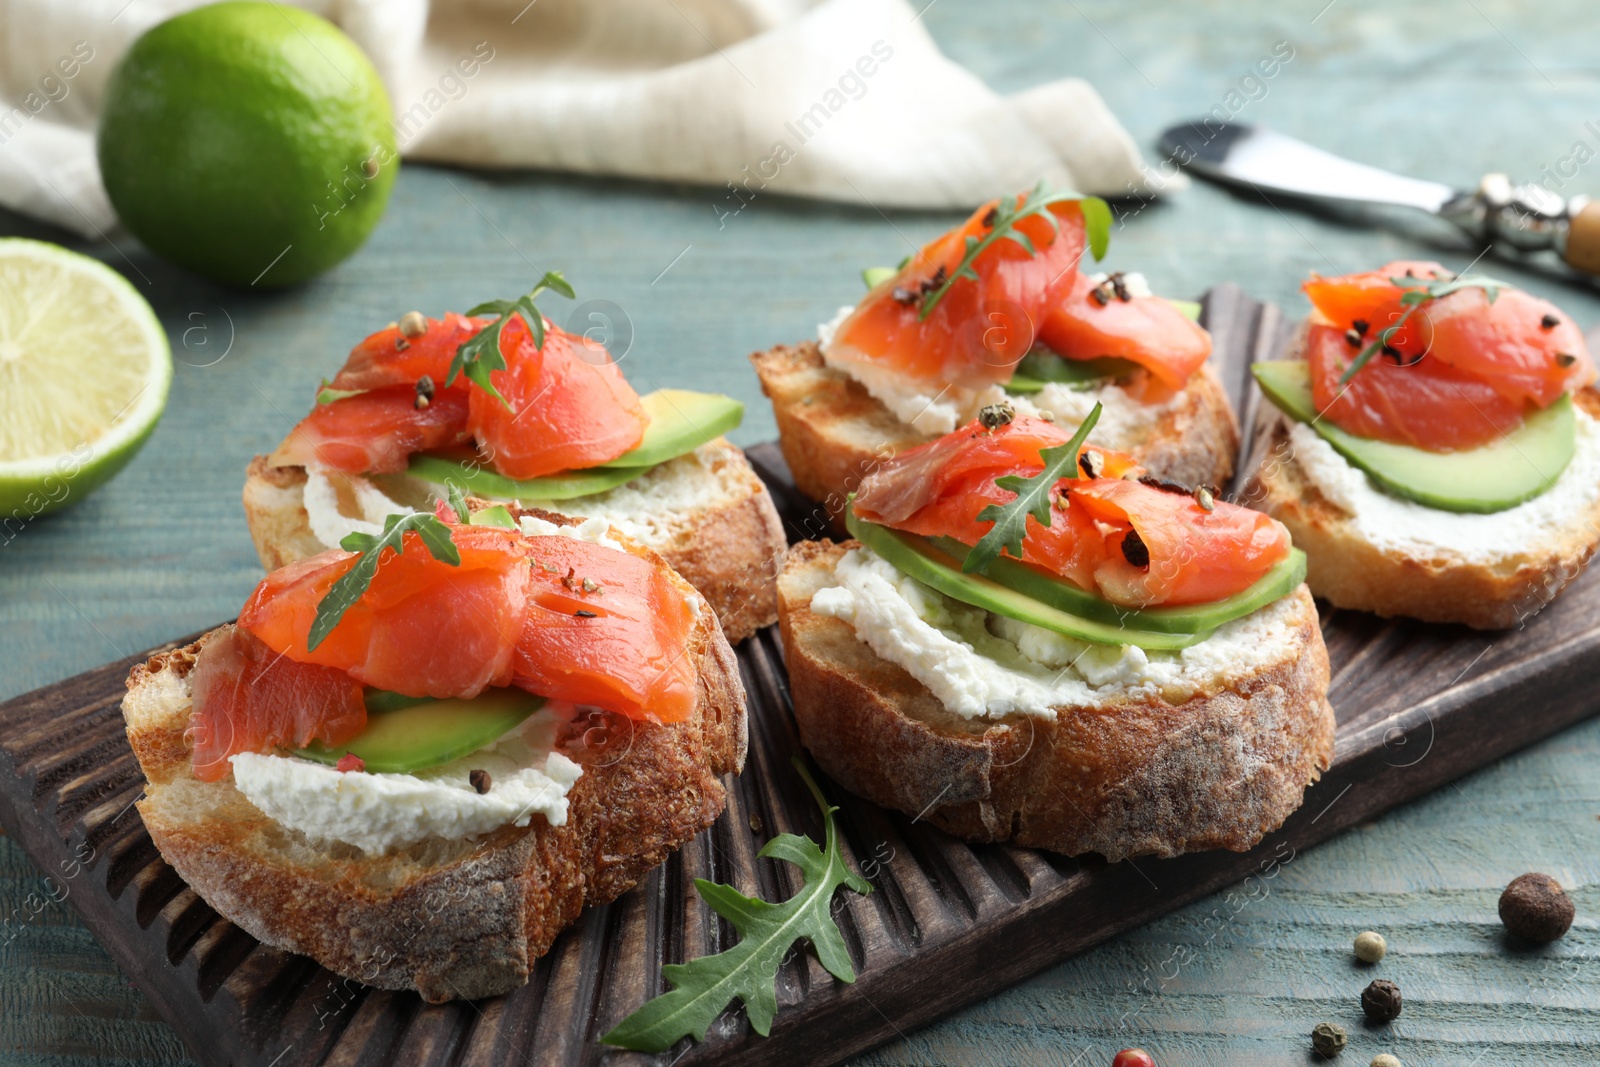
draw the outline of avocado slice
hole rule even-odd
[[[1307,560],[1303,551],[1291,547],[1289,555],[1244,591],[1222,600],[1204,604],[1136,609],[1119,606],[1034,564],[1002,556],[989,565],[984,574],[999,583],[1063,611],[1105,623],[1125,626],[1138,630],[1169,633],[1211,632],[1228,622],[1251,613],[1289,594],[1304,580]],[[969,547],[951,538],[931,538],[932,544],[960,563],[964,560]]]
[[[366,700],[369,718],[364,730],[344,745],[330,748],[319,741],[292,753],[299,757],[332,766],[347,752],[362,758],[368,772],[408,773],[447,763],[481,749],[509,733],[542,707],[545,699],[516,688],[489,689],[472,699],[447,699],[413,698],[381,691],[369,691]]]
[[[407,474],[437,484],[458,484],[469,493],[492,499],[527,500],[566,500],[596,494],[626,484],[655,466],[693,451],[739,425],[743,412],[743,404],[727,396],[664,388],[640,398],[650,421],[640,445],[617,458],[591,468],[520,480],[501,475],[472,460],[455,460],[446,455],[414,454],[407,469]]]
[[[605,469],[649,467],[686,454],[736,428],[741,423],[744,405],[731,397],[677,389],[662,389],[643,396],[640,401],[651,420],[640,444],[633,449],[597,467]]]
[[[1553,486],[1574,456],[1576,448],[1576,416],[1570,395],[1564,395],[1551,405],[1528,416],[1521,425],[1503,437],[1477,448],[1451,452],[1435,452],[1351,434],[1316,414],[1306,361],[1274,361],[1255,364],[1251,370],[1266,396],[1289,417],[1308,424],[1341,455],[1389,494],[1449,512],[1490,513],[1506,510],[1539,495]]]
[[[1174,650],[1188,647],[1204,639],[1209,633],[1158,632],[1135,629],[1117,622],[1104,622],[1069,613],[982,575],[961,573],[959,561],[922,538],[857,518],[851,509],[846,511],[846,524],[851,534],[904,574],[960,602],[1088,642],[1112,645],[1134,645],[1147,650]]]
[[[1087,360],[1068,359],[1046,349],[1034,348],[1022,357],[1011,380],[1004,385],[1006,391],[1014,394],[1039,392],[1049,383],[1062,384],[1076,390],[1087,390],[1110,380],[1126,376],[1140,369],[1137,363],[1117,357],[1103,357]]]
[[[419,453],[410,458],[407,474],[436,484],[458,484],[466,492],[485,498],[512,500],[564,500],[591,495],[617,487],[648,472],[648,467],[620,468],[594,468],[523,480],[511,479],[487,469],[475,461],[458,461],[444,456]]]

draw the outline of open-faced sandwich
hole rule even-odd
[[[1286,360],[1257,364],[1255,375],[1271,405],[1244,500],[1283,521],[1308,557],[1308,586],[1335,606],[1488,629],[1514,626],[1549,602],[1579,573],[1600,539],[1600,400],[1590,386],[1597,376],[1580,329],[1553,304],[1489,278],[1453,275],[1435,262],[1393,262],[1380,270],[1305,283],[1313,308]]]
[[[345,545],[270,573],[253,592],[236,621],[133,669],[123,707],[129,739],[148,783],[138,809],[154,842],[177,873],[216,910],[266,944],[307,955],[340,974],[380,988],[415,989],[430,1002],[500,994],[525,982],[531,965],[585,906],[614,899],[720,814],[726,797],[719,776],[741,768],[747,747],[744,693],[732,652],[707,601],[651,551],[594,519],[582,522],[497,506],[470,515],[458,494],[457,509],[390,517],[379,535],[353,534]]]
[[[1057,425],[997,405],[952,434],[897,455],[866,476],[847,514],[854,543],[806,542],[793,547],[779,581],[780,624],[801,740],[839,783],[880,804],[919,816],[970,841],[1009,841],[1071,854],[1098,852],[1110,859],[1212,848],[1248,849],[1292,812],[1332,757],[1334,717],[1326,698],[1329,670],[1316,608],[1302,581],[1305,561],[1283,526],[1265,515],[1150,477],[1129,455],[1083,444],[1096,413],[1072,437]]]
[[[671,389],[637,396],[603,346],[544,321],[532,300],[548,287],[569,296],[573,290],[554,272],[518,302],[499,301],[433,320],[415,311],[357,344],[339,373],[319,391],[315,407],[271,455],[252,460],[244,489],[246,515],[260,558],[269,570],[336,546],[351,532],[374,533],[387,513],[431,509],[452,485],[479,499],[505,501],[566,515],[602,518],[660,554],[708,599],[735,643],[776,619],[774,580],[786,541],[771,498],[741,452],[721,436],[739,424],[744,407],[730,397]]]
[[[1108,241],[1109,211],[1100,199],[1048,193],[1042,187],[1029,194],[981,206],[964,224],[924,245],[895,269],[867,271],[867,296],[819,328],[819,340],[779,346],[751,357],[775,411],[783,453],[799,488],[837,516],[864,477],[883,459],[957,429],[987,405],[1006,399],[1019,414],[1055,421],[1070,433],[1097,403],[1103,408],[1097,441],[1130,454],[1157,476],[1189,485],[1226,485],[1239,442],[1237,419],[1217,376],[1208,364],[1211,338],[1193,319],[1199,308],[1154,297],[1137,274],[1086,274],[1078,265],[1087,248],[1099,259]]]

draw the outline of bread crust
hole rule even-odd
[[[825,364],[817,341],[778,346],[750,356],[765,393],[772,402],[784,457],[802,494],[824,504],[838,531],[845,501],[868,473],[895,453],[935,439],[904,424],[852,377]],[[1228,485],[1239,443],[1239,423],[1215,370],[1208,363],[1189,380],[1179,403],[1129,449],[1156,476],[1190,485]]]
[[[1289,529],[1295,544],[1308,554],[1307,584],[1313,593],[1337,607],[1439,623],[1457,623],[1485,631],[1517,626],[1555,598],[1581,571],[1596,549],[1596,531],[1600,531],[1600,501],[1586,514],[1572,516],[1559,535],[1544,543],[1531,544],[1498,566],[1476,563],[1444,553],[1418,558],[1373,546],[1354,526],[1348,513],[1328,500],[1307,479],[1294,456],[1289,434],[1291,421],[1269,403],[1264,405],[1257,461],[1241,493],[1241,502],[1275,517]],[[1600,418],[1600,397],[1585,389],[1575,396],[1583,410]]]
[[[1298,635],[1292,654],[1262,667],[1246,684],[1196,695],[1173,705],[1154,694],[1101,709],[1058,707],[1053,719],[1017,714],[998,719],[961,719],[903,669],[878,657],[845,621],[811,612],[811,594],[828,582],[838,560],[855,542],[795,545],[779,582],[780,626],[801,740],[831,777],[854,792],[976,842],[1005,841],[1070,854],[1097,852],[1112,860],[1141,855],[1169,856],[1204,849],[1248,850],[1300,805],[1304,791],[1331,763],[1335,720],[1325,696],[1330,673],[1315,606],[1303,585],[1294,594]]]
[[[687,515],[647,543],[704,595],[721,621],[728,641],[736,644],[777,619],[775,581],[786,547],[786,537],[773,501],[741,450],[721,438],[701,451],[710,470],[725,485],[729,499]],[[248,468],[242,497],[247,523],[263,566],[269,571],[327,549],[312,533],[302,499],[307,475],[303,466],[272,467],[264,456],[255,456]]]
[[[525,829],[508,825],[476,841],[426,842],[390,856],[370,856],[344,844],[319,847],[269,818],[238,793],[232,779],[204,784],[192,776],[189,744],[183,735],[191,716],[187,678],[200,648],[221,630],[132,669],[123,706],[130,743],[149,782],[138,809],[160,853],[182,878],[217,911],[266,944],[307,955],[344,977],[385,989],[415,989],[431,1003],[496,995],[525,984],[534,962],[585,907],[613,900],[720,815],[727,796],[720,776],[742,770],[747,744],[745,698],[736,660],[714,613],[703,609],[689,645],[698,667],[698,700],[690,720],[669,726],[607,717],[605,742],[569,751],[585,770],[568,795],[568,820],[555,828],[537,813]],[[636,544],[629,551],[661,560]],[[673,581],[690,596],[694,590],[675,576]]]

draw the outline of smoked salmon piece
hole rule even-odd
[[[274,571],[260,583],[242,609],[238,623],[273,650],[299,662],[336,668],[364,685],[412,696],[441,698],[474,696],[486,688],[511,683],[514,650],[523,628],[530,585],[527,541],[515,531],[493,527],[453,526],[450,533],[462,560],[457,567],[434,559],[416,532],[404,534],[404,552],[385,551],[367,593],[347,609],[341,620],[313,652],[307,649],[308,636],[318,605],[336,581],[357,564],[358,554],[333,549]]]
[[[1064,358],[1082,360],[1110,357],[1124,358],[1145,368],[1168,392],[1180,389],[1208,358],[1212,349],[1211,336],[1169,301],[1152,296],[1131,296],[1127,301],[1113,295],[1103,303],[1093,295],[1101,286],[1080,272],[1071,289],[1045,317],[1037,335],[1039,342]]]
[[[968,239],[981,240],[990,233],[995,201],[980,207],[963,225],[933,240],[914,253],[896,275],[873,288],[838,329],[826,351],[829,360],[871,365],[931,385],[930,397],[946,386],[975,390],[1011,379],[1016,364],[1032,346],[1037,326],[1075,282],[1078,262],[1086,248],[1086,231],[1080,204],[1067,200],[1050,206],[1056,225],[1041,217],[1027,217],[1016,224],[1037,249],[1034,255],[1012,240],[997,240],[971,264],[979,279],[958,278],[924,320],[920,317],[923,301],[957,270],[965,254]]]
[[[442,388],[458,347],[493,320],[472,318],[450,311],[440,319],[427,319],[425,333],[407,339],[395,325],[368,336],[352,350],[344,366],[327,386],[336,390],[368,390],[394,385],[412,385],[425,375]]]
[[[552,325],[547,327],[543,349],[536,348],[526,324],[517,316],[506,328],[501,342],[508,368],[492,372],[490,378],[510,407],[475,385],[471,389],[468,427],[496,471],[510,478],[523,479],[594,466],[614,459],[640,444],[649,421],[638,396],[603,347]]]
[[[537,694],[578,704],[598,706],[636,719],[665,723],[682,722],[692,714],[697,698],[697,671],[687,649],[696,616],[687,599],[654,562],[569,537],[548,536],[529,538],[532,580],[527,620],[515,650],[515,684]]]
[[[1060,480],[1048,528],[1029,516],[1022,557],[1116,603],[1133,607],[1209,603],[1242,592],[1288,556],[1291,545],[1288,530],[1269,516],[1216,499],[1209,511],[1182,487],[1152,485],[1125,476],[1140,471],[1129,456],[1086,445],[1080,451],[1079,476]],[[1044,466],[1040,451],[1067,443],[1071,436],[1052,423],[1023,416],[991,432],[975,422],[935,441],[898,455],[864,478],[853,507],[861,518],[925,536],[947,536],[973,546],[993,524],[977,517],[988,504],[1008,504],[1016,495],[994,483],[1002,475],[1035,476]]]
[[[230,756],[244,752],[270,752],[279,747],[302,748],[315,739],[337,747],[364,729],[367,719],[362,686],[344,671],[298,661],[275,651],[242,627],[228,625],[204,644],[190,676],[194,710],[190,730],[195,775],[202,781],[218,781],[231,772]]]
[[[439,389],[427,407],[416,408],[417,395],[413,385],[387,386],[319,405],[291,431],[269,458],[271,465],[327,468],[348,473],[397,473],[405,470],[413,453],[460,444],[468,439],[469,398],[466,389]]]
[[[1375,357],[1346,384],[1340,380],[1360,349],[1348,344],[1344,329],[1314,323],[1308,331],[1306,353],[1310,370],[1314,407],[1334,424],[1351,433],[1435,451],[1450,451],[1476,447],[1502,436],[1522,423],[1526,406],[1501,394],[1488,382],[1437,359],[1420,359],[1415,364],[1401,365],[1387,358]]]
[[[447,389],[448,372],[461,344],[490,323],[450,312],[442,319],[429,321],[426,333],[407,340],[395,326],[372,335],[357,346],[328,388],[363,392],[317,405],[269,458],[272,465],[323,467],[353,474],[403,472],[412,454],[474,441],[495,471],[516,480],[590,467],[613,460],[639,444],[649,420],[638,397],[603,347],[547,324],[543,349],[534,344],[531,330],[520,315],[513,316],[499,335],[500,352],[508,365],[490,376],[503,401],[460,374]],[[418,382],[430,379],[432,400],[418,408]]]
[[[1473,448],[1503,436],[1534,410],[1545,408],[1566,392],[1592,384],[1597,374],[1580,329],[1553,304],[1520,290],[1500,286],[1492,303],[1483,287],[1467,287],[1424,303],[1407,317],[1402,298],[1410,287],[1394,279],[1447,280],[1452,277],[1440,264],[1421,261],[1395,261],[1378,270],[1334,278],[1314,278],[1303,286],[1323,322],[1313,325],[1307,348],[1316,407],[1335,424],[1352,433],[1436,451]],[[1358,354],[1391,326],[1398,327],[1388,340],[1390,351],[1375,356],[1347,382],[1339,381]]]

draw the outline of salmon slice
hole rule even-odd
[[[1060,480],[1048,527],[1029,516],[1022,557],[1111,602],[1130,607],[1208,603],[1242,592],[1287,557],[1291,544],[1287,530],[1269,516],[1216,499],[1208,512],[1187,490],[1133,479],[1141,469],[1125,455],[1087,445],[1080,450],[1079,476]],[[863,480],[854,505],[859,517],[925,536],[947,536],[973,546],[993,525],[977,517],[987,505],[1010,503],[1016,495],[994,483],[997,477],[1012,474],[1032,477],[1045,467],[1039,452],[1067,443],[1070,435],[1053,424],[1024,416],[990,432],[975,422],[947,436],[896,456]],[[1085,461],[1095,477],[1083,477]]]
[[[451,312],[442,319],[429,321],[426,333],[407,340],[395,326],[372,335],[355,348],[329,388],[364,391],[319,405],[292,430],[269,460],[274,466],[319,466],[353,474],[405,471],[410,455],[474,441],[497,473],[519,479],[590,467],[615,459],[640,443],[649,420],[638,397],[603,347],[548,325],[543,350],[533,344],[532,332],[520,315],[512,317],[500,335],[500,349],[507,368],[490,373],[504,403],[462,375],[447,389],[445,383],[459,346],[488,324]],[[432,381],[432,402],[417,408],[417,383],[425,376]]]
[[[1334,424],[1351,433],[1435,451],[1450,451],[1477,447],[1502,436],[1522,423],[1526,405],[1507,398],[1488,382],[1440,360],[1426,358],[1404,365],[1376,356],[1346,384],[1340,380],[1360,349],[1347,343],[1344,330],[1330,325],[1312,325],[1308,331],[1306,353],[1310,370],[1314,407]]]
[[[697,698],[697,670],[688,650],[696,616],[689,602],[656,564],[636,556],[566,537],[530,537],[532,587],[526,624],[515,649],[515,684],[532,692],[581,705],[593,705],[639,720],[667,723],[683,722],[692,714]]]
[[[329,388],[340,390],[367,390],[396,385],[412,385],[426,375],[438,386],[443,386],[458,348],[492,320],[475,319],[449,311],[441,319],[427,319],[425,333],[414,337],[405,337],[395,325],[368,336],[352,350],[344,366],[329,384]]]
[[[1303,285],[1323,323],[1314,327],[1307,345],[1316,405],[1335,424],[1352,433],[1441,452],[1476,447],[1503,436],[1533,410],[1544,408],[1567,392],[1593,383],[1597,373],[1580,329],[1554,305],[1520,290],[1501,287],[1492,303],[1484,289],[1470,286],[1423,304],[1407,318],[1402,298],[1408,289],[1393,279],[1451,277],[1440,264],[1421,261],[1396,261],[1378,270],[1334,278],[1315,278]],[[1352,361],[1388,327],[1398,327],[1387,341],[1392,351],[1373,357],[1348,383],[1339,382]]]
[[[1078,274],[1071,289],[1047,315],[1040,327],[1038,341],[1064,358],[1082,360],[1109,357],[1123,358],[1143,366],[1168,392],[1180,389],[1209,356],[1212,349],[1211,335],[1167,300],[1148,296],[1133,296],[1126,301],[1114,296],[1103,304],[1093,296],[1097,286],[1087,275]]]
[[[361,684],[343,671],[297,661],[275,651],[242,627],[226,626],[203,646],[190,677],[194,708],[189,734],[192,740],[194,773],[201,781],[219,781],[231,772],[230,756],[244,752],[270,752],[281,747],[302,748],[316,738],[333,747],[344,743],[364,729],[367,717]]]
[[[469,396],[465,389],[439,389],[431,402],[419,410],[413,385],[387,386],[319,405],[295,427],[268,459],[273,466],[299,466],[329,468],[348,473],[395,473],[406,470],[410,456],[417,452],[460,444],[468,439]]]
[[[334,549],[270,573],[256,588],[240,613],[239,624],[275,651],[297,661],[334,668],[368,686],[420,697],[473,697],[487,687],[509,685],[513,671],[513,653],[525,623],[530,583],[527,541],[515,531],[492,527],[456,526],[450,529],[462,562],[457,567],[435,560],[416,533],[405,533],[403,553],[384,552],[367,593],[347,609],[339,623],[314,650],[307,650],[307,639],[318,606],[333,584],[356,564],[357,554]]]
[[[924,245],[893,277],[874,287],[840,326],[825,352],[831,361],[872,365],[927,384],[930,397],[948,386],[974,390],[1011,379],[1015,365],[1033,344],[1036,327],[1072,286],[1087,242],[1081,206],[1072,200],[1050,206],[1057,226],[1040,217],[1029,217],[1016,223],[1038,252],[1034,255],[1012,240],[997,240],[971,264],[978,279],[956,279],[925,320],[919,317],[924,299],[960,267],[969,239],[977,242],[988,235],[995,201],[980,207],[963,225]]]
[[[496,471],[510,478],[523,479],[594,466],[614,459],[640,444],[649,421],[639,398],[603,347],[552,325],[547,327],[543,349],[536,348],[526,324],[517,316],[505,329],[501,342],[508,366],[489,376],[510,407],[474,385],[471,390],[468,427]]]

